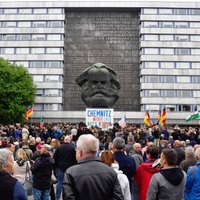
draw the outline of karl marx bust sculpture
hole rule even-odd
[[[116,72],[112,69],[101,63],[97,63],[83,71],[83,73],[76,79],[76,83],[81,87],[81,97],[86,106],[92,108],[109,108],[113,106],[115,104],[119,97],[118,92],[120,88],[120,86]]]

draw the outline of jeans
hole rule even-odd
[[[40,199],[45,200],[50,200],[50,190],[39,190],[35,188],[33,188],[33,196],[34,200],[42,200]]]
[[[64,172],[66,172],[58,168],[57,177],[57,179],[58,183],[57,181],[56,192],[56,200],[60,200],[60,198],[62,190],[62,185],[64,177]]]

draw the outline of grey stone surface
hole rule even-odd
[[[121,88],[119,92],[119,99],[113,108],[117,111],[140,111],[140,101],[139,94],[140,96],[139,77],[139,13],[134,11],[133,12],[111,11],[102,12],[96,11],[92,12],[90,11],[80,12],[66,12],[65,43],[65,67],[64,90],[64,110],[85,110],[86,107],[81,99],[80,89],[75,80],[81,73],[84,70],[95,63],[103,63],[113,69],[118,75]]]

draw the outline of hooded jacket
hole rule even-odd
[[[137,169],[134,178],[135,178],[135,182],[139,185],[139,200],[146,200],[146,195],[149,185],[152,175],[160,171],[160,168],[154,168],[153,169],[152,164],[155,160],[148,160],[144,163],[141,163]]]
[[[177,167],[173,168],[165,168],[161,169],[160,173],[158,173],[154,174],[150,182],[150,183],[147,195],[147,200],[181,200],[183,199],[184,185],[185,187],[186,177],[186,173],[179,168]]]

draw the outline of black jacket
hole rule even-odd
[[[76,158],[76,154],[74,145],[67,143],[63,143],[65,144],[60,145],[56,150],[53,157],[54,157],[55,166],[60,169],[64,171],[68,168],[77,163]]]
[[[50,189],[51,183],[51,178],[53,166],[53,160],[50,155],[49,153],[45,153],[47,154],[42,154],[38,157],[36,159],[31,169],[33,174],[33,187],[38,189],[39,190],[46,190]]]
[[[101,162],[98,158],[86,158],[86,159],[79,161],[77,165],[70,167],[65,173],[65,177],[63,183],[63,200],[72,200],[70,199],[79,200],[123,200],[123,195],[121,191],[121,187],[120,187],[116,172],[110,167]]]

